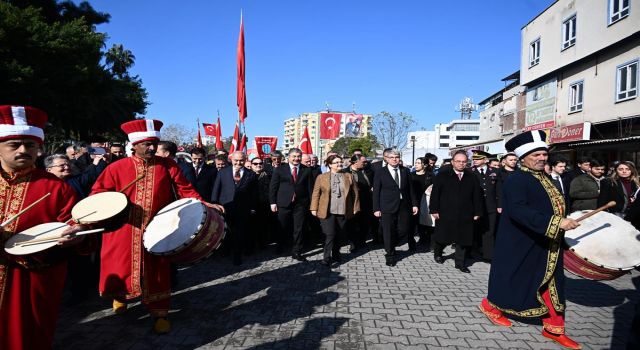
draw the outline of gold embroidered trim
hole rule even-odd
[[[26,196],[29,182],[31,179],[31,171],[8,179],[4,176],[0,176],[0,221],[4,221],[5,219],[13,216],[21,210]],[[8,262],[4,256],[5,252],[0,252],[0,308],[4,299],[9,272]],[[3,228],[5,232],[0,240],[3,248],[6,240],[15,233],[20,217]]]
[[[541,307],[519,311],[508,309],[504,309],[497,306],[489,301],[490,304],[503,312],[522,317],[537,317],[548,313],[549,309],[544,302],[541,292],[547,286],[554,309],[559,312],[564,312],[566,306],[560,302],[555,281],[553,277],[561,251],[561,242],[564,235],[559,225],[565,213],[565,205],[564,198],[545,174],[541,171],[534,171],[523,166],[521,170],[530,174],[540,182],[549,197],[554,213],[549,224],[545,235],[550,238],[545,274],[536,292],[536,297]]]
[[[561,335],[565,333],[565,327],[563,326],[556,326],[543,322],[543,328],[547,331],[554,334],[559,335]]]

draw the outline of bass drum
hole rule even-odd
[[[150,254],[165,256],[173,262],[181,264],[192,264],[204,259],[210,255],[221,243],[225,235],[225,223],[222,217],[213,209],[206,206],[197,199],[185,198],[176,201],[161,209],[147,226],[143,238],[144,247]]]
[[[624,275],[636,267],[640,266],[640,232],[633,227],[630,223],[615,215],[607,212],[602,211],[582,221],[580,227],[565,232],[565,241],[568,247],[564,252],[564,268],[574,274],[587,279],[596,280],[611,280]],[[577,211],[568,216],[571,218],[576,219],[590,211]]]

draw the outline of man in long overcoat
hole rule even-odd
[[[494,325],[511,326],[511,322],[504,314],[522,317],[541,317],[543,326],[542,335],[570,349],[581,349],[580,345],[565,335],[565,322],[564,318],[565,306],[563,256],[562,250],[564,231],[576,228],[580,224],[576,221],[565,217],[565,205],[563,196],[543,170],[548,157],[545,132],[538,130],[518,134],[505,144],[507,150],[515,152],[521,160],[522,170],[509,177],[505,184],[503,195],[503,210],[496,239],[495,252],[489,278],[488,294],[479,307]]]
[[[497,214],[501,213],[501,183],[499,180],[499,175],[497,171],[486,164],[491,155],[483,151],[478,150],[473,153],[472,159],[473,161],[473,173],[479,181],[481,187],[484,200],[484,211],[481,217],[476,223],[475,227],[476,231],[475,239],[481,246],[481,252],[483,260],[491,260],[493,255],[493,250],[495,239],[497,218]]]
[[[470,169],[466,169],[468,158],[464,151],[459,151],[454,154],[451,167],[442,169],[435,178],[431,195],[429,207],[431,213],[436,220],[435,230],[434,257],[435,261],[442,264],[444,260],[442,254],[444,247],[449,244],[455,243],[455,267],[462,272],[469,273],[469,269],[465,266],[465,259],[466,251],[473,241],[474,229],[474,221],[478,220],[482,214],[483,208],[482,190],[478,181]]]

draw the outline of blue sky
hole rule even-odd
[[[277,135],[281,141],[284,120],[302,113],[323,110],[327,101],[332,110],[350,111],[354,102],[358,113],[375,114],[383,110],[412,114],[417,121],[416,129],[432,129],[434,123],[445,122],[458,116],[453,107],[466,95],[478,102],[505,86],[501,79],[519,69],[520,29],[553,2],[552,0],[422,1],[335,0],[239,1],[187,1],[143,0],[129,1],[99,0],[90,2],[96,10],[111,14],[111,22],[97,28],[109,35],[108,45],[120,43],[133,52],[137,61],[131,72],[140,76],[149,93],[147,117],[161,119],[167,124],[180,124],[195,129],[197,117],[203,122],[212,122],[220,110],[224,136],[230,136],[237,116],[236,99],[236,52],[241,8],[244,13],[248,117],[246,127],[248,135]]]

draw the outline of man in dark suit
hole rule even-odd
[[[471,170],[465,168],[468,158],[465,151],[457,151],[452,160],[452,166],[441,169],[435,178],[430,200],[429,209],[436,221],[435,229],[434,260],[441,265],[444,261],[442,254],[444,247],[449,244],[455,243],[455,267],[466,274],[470,272],[465,263],[466,250],[473,243],[474,224],[480,217],[483,211],[482,190],[478,181]]]
[[[309,168],[301,164],[302,151],[297,148],[291,148],[288,157],[289,162],[274,168],[270,184],[269,198],[272,212],[277,213],[280,229],[277,248],[277,253],[281,252],[285,239],[293,236],[292,258],[301,261],[306,261],[306,258],[302,256],[303,244],[303,230],[306,216],[310,206],[310,202],[312,174]]]
[[[177,150],[177,146],[174,142],[170,141],[160,141],[157,146],[156,155],[165,158],[170,158],[175,160],[186,179],[193,185],[195,181],[195,173],[193,167],[188,163],[182,159],[176,158]]]
[[[215,166],[207,164],[205,163],[206,155],[206,151],[202,148],[196,147],[191,150],[191,157],[195,175],[195,181],[193,185],[196,190],[205,201],[210,202],[214,183],[218,172]]]
[[[284,157],[282,153],[282,152],[275,150],[271,152],[270,151],[269,158],[270,162],[265,163],[264,170],[267,174],[271,175],[273,173],[274,169],[281,165],[282,161]]]
[[[400,156],[399,152],[395,150],[387,151],[386,159],[387,163],[385,167],[379,169],[374,176],[373,187],[373,206],[374,216],[380,218],[380,224],[382,228],[385,251],[386,266],[396,266],[396,245],[400,238],[408,237],[411,233],[413,216],[418,213],[418,201],[412,188],[412,184],[408,169],[399,166],[400,160]]]
[[[246,156],[240,151],[236,151],[231,154],[232,166],[223,168],[218,174],[213,187],[212,196],[212,203],[219,204],[224,207],[225,220],[228,226],[230,233],[231,248],[233,252],[233,262],[236,266],[241,264],[241,256],[243,245],[246,241],[251,217],[255,212],[258,204],[258,187],[257,178],[254,172],[244,168]]]
[[[478,180],[483,191],[484,203],[484,212],[480,219],[475,224],[475,238],[482,248],[482,258],[488,261],[492,259],[497,218],[497,214],[501,213],[502,209],[501,204],[501,185],[498,172],[493,168],[486,165],[490,154],[480,150],[474,150],[472,158],[474,167],[472,171]]]
[[[565,200],[566,210],[567,210],[571,207],[570,202],[569,190],[570,184],[569,177],[563,177],[564,172],[565,173],[567,161],[562,158],[555,158],[550,161],[551,171],[551,180],[555,187],[562,193]]]

